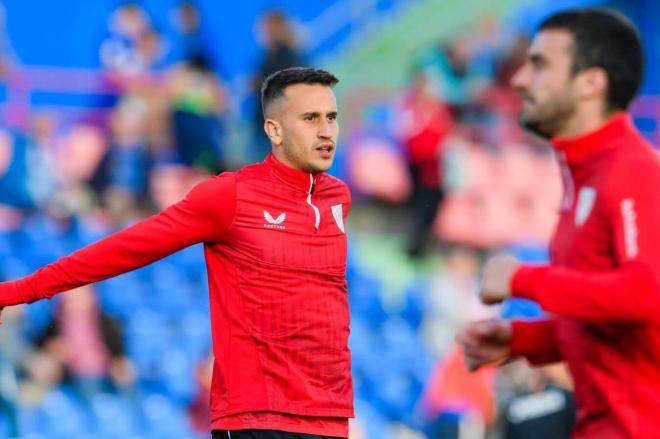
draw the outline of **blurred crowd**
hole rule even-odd
[[[357,117],[344,121],[343,155],[338,164],[354,192],[355,209],[348,277],[353,315],[352,342],[358,415],[352,438],[479,438],[568,437],[572,420],[570,383],[561,367],[534,371],[514,362],[497,375],[492,369],[468,375],[452,337],[463,322],[497,314],[532,317],[540,311],[530,303],[512,303],[498,310],[482,308],[475,296],[481,259],[488,252],[505,246],[526,261],[543,261],[559,202],[561,179],[549,147],[522,133],[516,122],[520,102],[507,83],[525,55],[528,38],[505,31],[491,19],[481,21],[472,32],[421,50],[404,89],[360,102]],[[125,3],[109,16],[107,34],[98,45],[104,80],[116,102],[100,121],[67,121],[55,111],[32,110],[25,126],[0,126],[0,276],[13,280],[70,251],[171,205],[203,178],[265,156],[269,148],[262,132],[259,106],[241,115],[231,94],[205,44],[202,16],[194,4],[183,2],[171,14],[175,38],[165,38],[139,3]],[[203,437],[209,427],[210,345],[202,252],[185,252],[170,260],[112,282],[79,289],[49,303],[8,310],[0,337],[0,413],[17,414],[0,421],[0,435],[26,425],[34,437],[75,437],[80,431],[96,431],[100,437],[127,437],[140,430],[148,437]],[[258,97],[260,83],[268,74],[285,67],[308,64],[285,13],[264,13],[259,30],[264,52],[254,71],[251,93]],[[0,13],[0,82],[9,77],[18,60],[11,48]],[[234,151],[231,122],[240,116],[253,121],[247,149]],[[130,412],[137,410],[145,420],[143,426]],[[520,402],[534,397],[533,409]],[[69,416],[69,408],[84,414]]]

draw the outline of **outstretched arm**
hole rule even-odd
[[[81,249],[48,265],[25,277],[14,281],[0,283],[0,307],[33,302],[87,284],[103,280],[141,267],[191,245],[202,242],[216,242],[222,240],[232,223],[235,211],[235,180],[231,173],[206,180],[194,188],[185,199],[159,213],[124,230]]]

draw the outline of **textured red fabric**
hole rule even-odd
[[[660,156],[643,139],[626,114],[620,113],[597,131],[576,139],[554,141],[555,147],[560,151],[565,172],[565,196],[559,223],[551,247],[552,265],[539,267],[522,267],[512,281],[513,296],[536,299],[544,309],[554,314],[556,344],[567,363],[574,379],[578,411],[575,438],[660,438],[660,425],[657,421],[660,403],[660,234],[657,230],[660,219],[660,208],[657,202],[660,185]],[[515,325],[514,338],[519,340],[516,350],[522,354],[538,352],[535,343],[543,343],[552,350],[551,331],[537,338],[531,333],[531,323]]]
[[[353,416],[350,353],[348,348],[349,318],[346,280],[346,238],[344,226],[350,207],[350,193],[343,183],[328,175],[306,173],[284,166],[271,155],[262,163],[211,178],[194,188],[184,200],[145,221],[67,256],[18,281],[0,283],[0,306],[33,301],[89,283],[99,281],[140,267],[190,245],[203,241],[208,272],[215,361],[211,394],[213,428],[224,428],[225,424],[235,426],[237,419],[247,419],[242,428],[258,428],[267,422],[270,428],[301,433],[319,434],[319,424],[334,432],[347,432],[347,418]],[[253,416],[234,417],[245,412]]]
[[[533,364],[539,365],[562,361],[561,353],[558,348],[556,333],[556,320],[552,319],[547,320],[527,321],[516,321],[512,322],[513,330],[513,335],[510,347],[510,354],[512,357],[519,356],[524,356]]]

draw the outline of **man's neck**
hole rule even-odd
[[[568,122],[564,128],[553,137],[565,139],[570,139],[582,136],[597,130],[609,121],[609,120],[616,112],[607,112],[600,109],[596,111],[592,108],[582,111],[576,110],[575,114]]]

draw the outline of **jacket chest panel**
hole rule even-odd
[[[570,208],[562,213],[551,245],[553,262],[557,264],[587,270],[597,270],[611,268],[615,262],[613,249],[614,245],[609,223],[603,206],[599,185],[586,183],[576,188],[576,196]]]
[[[346,236],[342,229],[346,220],[346,204],[342,202],[340,191],[326,191],[310,197],[305,192],[284,186],[275,185],[247,188],[240,192],[231,240],[232,247],[252,259],[265,264],[315,270],[324,270],[336,273],[344,271],[346,259]]]

